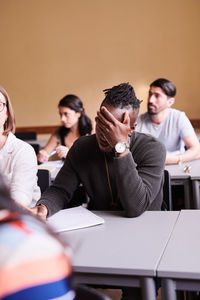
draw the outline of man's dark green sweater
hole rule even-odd
[[[70,202],[77,187],[82,183],[86,190],[90,200],[87,207],[92,210],[109,210],[112,199],[111,194],[112,192],[114,201],[118,202],[127,217],[136,217],[148,210],[160,210],[163,197],[162,189],[163,181],[163,172],[165,163],[166,153],[164,145],[156,139],[151,136],[133,131],[130,142],[130,152],[122,157],[116,158],[113,153],[105,153],[100,150],[96,139],[96,135],[80,137],[74,144],[69,151],[64,164],[50,188],[46,190],[37,204],[45,204],[48,209],[49,216],[64,208],[70,207]],[[109,187],[105,158],[107,162],[111,189]]]

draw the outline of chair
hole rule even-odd
[[[51,182],[51,178],[50,171],[46,169],[38,169],[37,175],[38,177],[38,186],[39,186],[41,190],[41,194],[50,186]]]
[[[108,296],[99,292],[94,289],[87,286],[82,285],[78,285],[75,289],[76,293],[76,300],[110,300],[112,299]]]
[[[85,188],[83,184],[81,182],[78,188],[77,188],[73,194],[72,198],[70,202],[70,206],[68,207],[75,207],[80,205],[84,205],[86,208],[90,200]]]
[[[170,175],[168,171],[166,170],[164,170],[164,176],[163,193],[163,201],[162,205],[161,210],[169,210],[169,211],[173,210],[172,201],[171,183]]]
[[[28,140],[36,140],[37,138],[37,133],[35,132],[17,132],[16,131],[15,136],[20,139],[25,141]]]
[[[36,155],[37,155],[40,150],[41,147],[40,146],[38,143],[30,143],[30,145],[34,148]]]

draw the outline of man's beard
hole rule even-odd
[[[157,112],[149,110],[148,109],[148,114],[151,115],[157,115]]]
[[[152,110],[149,106],[148,104],[147,108],[149,116],[150,115],[156,115],[158,113],[156,111],[152,111]],[[153,107],[154,107],[154,106],[153,105]]]

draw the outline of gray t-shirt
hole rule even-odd
[[[167,151],[174,154],[182,154],[185,150],[184,145],[183,138],[195,135],[195,132],[190,122],[185,113],[175,109],[169,108],[167,116],[165,120],[160,124],[153,124],[148,113],[141,114],[138,118],[137,123],[136,131],[149,134],[159,139],[165,146]]]

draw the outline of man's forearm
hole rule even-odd
[[[169,153],[167,153],[165,165],[171,164],[181,164],[183,162],[191,161],[196,159],[200,159],[200,149],[196,148],[191,148],[187,150],[182,154],[180,155],[176,155]]]

